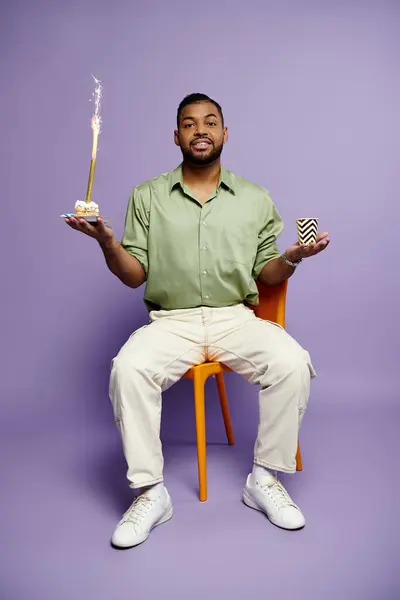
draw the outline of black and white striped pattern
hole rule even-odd
[[[297,225],[298,238],[298,242],[302,244],[309,245],[315,243],[317,235],[318,229],[318,218],[303,218],[296,221]]]

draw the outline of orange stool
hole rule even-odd
[[[231,372],[231,369],[218,362],[205,362],[188,370],[184,377],[193,380],[194,388],[195,421],[196,427],[198,468],[199,490],[199,501],[207,501],[206,439],[205,410],[205,396],[204,391],[205,383],[210,376],[216,376],[217,387],[226,433],[229,445],[234,445],[234,438],[224,379],[224,372]],[[284,327],[285,323],[286,295],[288,282],[286,281],[279,285],[267,288],[258,283],[259,295],[259,304],[254,310],[257,317],[275,322]],[[303,469],[299,443],[296,458],[296,468],[299,472]]]

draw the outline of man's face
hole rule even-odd
[[[202,102],[185,106],[180,115],[179,129],[175,131],[175,144],[181,148],[184,159],[190,163],[197,165],[207,165],[215,161],[220,157],[224,144],[227,140],[227,128],[223,126],[221,117],[216,106],[209,102]]]

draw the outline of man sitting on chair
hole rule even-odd
[[[99,217],[96,227],[79,218],[66,219],[68,225],[98,241],[110,271],[129,287],[136,288],[146,282],[144,299],[150,314],[150,323],[133,334],[113,360],[110,381],[110,396],[128,467],[127,477],[137,496],[115,529],[111,542],[118,547],[133,547],[146,540],[153,528],[172,517],[172,502],[163,481],[163,458],[160,438],[161,394],[176,382],[193,366],[208,361],[219,361],[261,388],[259,396],[259,426],[254,452],[254,464],[245,484],[243,498],[246,505],[264,512],[272,523],[286,529],[301,529],[305,523],[304,517],[277,478],[277,472],[295,473],[298,432],[308,402],[311,378],[315,376],[309,354],[280,326],[257,318],[249,307],[258,303],[257,280],[268,287],[290,278],[300,261],[325,249],[329,242],[328,233],[320,233],[315,244],[307,247],[296,243],[280,255],[275,242],[284,227],[268,191],[222,168],[219,157],[229,136],[220,104],[202,94],[191,94],[178,107],[175,143],[182,151],[183,161],[180,167],[135,187],[129,200],[123,237],[121,243]]]

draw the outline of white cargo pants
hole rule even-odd
[[[311,377],[316,376],[309,355],[281,326],[256,318],[252,310],[241,304],[232,307],[220,308],[201,308],[150,312],[150,324],[134,332],[111,363],[110,394],[115,420],[121,434],[124,452],[128,467],[127,478],[132,488],[141,488],[163,480],[163,458],[160,437],[161,411],[161,394],[181,378],[189,368],[205,361],[220,361],[252,383],[260,385],[258,434],[254,451],[254,463],[289,474],[295,472],[298,431],[308,402]]]

